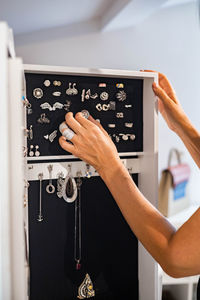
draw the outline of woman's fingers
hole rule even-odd
[[[75,116],[76,121],[78,121],[82,127],[84,127],[86,129],[90,129],[92,126],[93,128],[93,126],[92,122],[87,119],[84,117],[83,116],[81,112],[78,112]]]
[[[99,127],[104,134],[108,135],[108,134],[101,124],[90,115],[88,119],[90,121],[96,125],[98,127]]]
[[[66,114],[65,117],[66,122],[75,133],[81,133],[82,129],[82,127],[80,123],[76,121],[77,120],[73,117],[73,113],[71,112],[70,112]]]
[[[176,103],[178,103],[178,102],[175,91],[174,90],[172,86],[167,77],[163,74],[159,72],[152,70],[143,70],[141,71],[147,72],[151,72],[158,73],[159,84],[165,91],[170,98]]]
[[[61,136],[59,139],[59,143],[62,148],[68,152],[72,153],[73,155],[75,152],[75,146],[72,144],[68,142],[67,142],[65,137]],[[74,136],[71,141],[73,142]]]
[[[152,86],[153,88],[153,90],[156,96],[166,105],[171,105],[169,104],[173,103],[173,101],[167,94],[164,89],[163,89],[154,82]]]

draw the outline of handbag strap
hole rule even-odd
[[[168,162],[168,167],[172,166],[171,165],[173,154],[175,154],[178,164],[181,164],[181,154],[178,149],[174,148],[172,148],[169,153]]]

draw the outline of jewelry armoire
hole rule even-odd
[[[160,300],[158,289],[158,267],[156,263],[134,236],[106,186],[93,168],[60,148],[58,141],[60,134],[59,127],[67,111],[87,110],[100,121],[116,145],[122,161],[141,191],[153,205],[157,206],[157,115],[156,100],[152,90],[152,83],[157,80],[157,74],[132,71],[96,69],[83,69],[37,65],[24,65],[21,59],[15,57],[12,33],[6,23],[0,23],[0,64],[1,68],[0,93],[1,104],[0,115],[1,164],[0,179],[0,203],[1,207],[0,228],[0,300],[62,300],[83,299],[77,292],[87,274],[89,274],[95,294],[90,299],[107,299]],[[77,207],[78,200],[68,204],[59,194],[58,179],[64,180],[69,173],[76,181],[81,180],[81,185],[77,197],[81,195],[81,206]],[[81,215],[80,222],[76,223],[75,213],[78,208]],[[81,248],[81,257],[76,266],[76,253]],[[76,237],[77,224],[80,229]]]

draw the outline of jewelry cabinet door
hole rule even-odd
[[[8,117],[9,129],[8,133],[9,149],[9,166],[10,164],[9,172],[10,200],[10,237],[11,245],[10,249],[11,263],[11,283],[12,299],[26,300],[28,292],[26,271],[28,275],[27,261],[25,255],[25,210],[24,205],[25,165],[25,160],[23,155],[24,137],[24,120],[23,116],[24,108],[22,97],[23,69],[22,59],[16,58],[14,59],[9,59],[8,74],[8,87],[9,91],[8,96],[9,96],[8,103],[9,108],[8,111]]]
[[[22,60],[13,58],[15,53],[11,54],[10,45],[14,51],[14,45],[11,41],[11,31],[6,23],[0,23],[0,54],[1,76],[0,88],[1,92],[0,98],[1,102],[0,119],[0,132],[1,148],[0,163],[1,167],[0,174],[0,239],[0,299],[13,300],[23,300],[27,299],[26,279],[25,272],[24,237],[23,218],[23,182],[24,176],[23,172],[22,137],[22,107],[23,107],[21,99],[22,95]]]

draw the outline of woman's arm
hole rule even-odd
[[[159,263],[168,274],[175,277],[180,277],[192,275],[200,273],[200,253],[199,249],[200,243],[200,209],[177,231],[173,227],[145,198],[140,192],[132,180],[128,172],[121,162],[115,146],[107,133],[98,122],[91,117],[86,121],[79,112],[74,119],[72,112],[66,115],[66,123],[74,130],[75,134],[72,140],[72,144],[68,143],[63,136],[60,139],[60,144],[62,148],[92,165],[97,170],[112,194],[129,225],[134,233],[144,246]],[[159,109],[171,129],[179,134],[184,136],[186,145],[193,156],[199,164],[198,153],[199,138],[197,133],[193,136],[193,128],[178,102],[174,93],[167,81],[167,82],[161,80],[158,87],[153,87],[156,94],[159,98]],[[168,89],[168,95],[166,90],[164,89]]]
[[[100,175],[108,187],[130,227],[140,241],[153,257],[171,277],[181,277],[193,275],[200,273],[200,253],[199,249],[200,245],[200,209],[177,231],[175,229],[155,208],[144,197],[133,182],[124,166],[116,164],[114,168],[112,168],[101,170]]]

